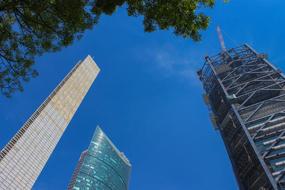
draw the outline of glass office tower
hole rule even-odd
[[[99,127],[97,127],[94,134],[88,149],[82,153],[75,170],[70,183],[68,187],[69,190],[127,190],[130,176],[131,165],[125,155],[116,148],[110,140]]]
[[[73,116],[96,77],[99,72],[99,69],[96,64],[90,56],[87,56],[84,61],[79,62],[67,75],[63,80],[40,106],[4,148],[0,153],[0,189],[31,189],[57,144]]]

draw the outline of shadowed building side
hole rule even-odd
[[[88,149],[82,153],[75,170],[71,180],[68,186],[68,190],[128,190],[128,185],[130,176],[131,166],[129,161],[122,152],[117,149],[110,140],[99,127],[97,127],[94,134]]]
[[[232,164],[233,169],[241,190],[285,190],[285,75],[268,61],[265,54],[259,54],[248,45],[246,44],[239,47],[225,50],[215,56],[210,57],[206,57],[206,61],[202,69],[198,73],[206,93],[204,97],[206,103],[209,107],[213,124],[220,132]]]
[[[75,113],[99,72],[99,69],[96,64],[90,56],[87,56],[84,60],[75,65],[75,66],[63,80],[34,113],[4,148],[0,153],[0,189],[31,189],[37,178],[40,174],[45,165]]]
[[[69,185],[68,184],[68,189],[73,189],[71,188],[75,185],[77,176],[78,176],[80,169],[84,161],[84,159],[86,156],[88,151],[86,149],[85,152],[84,150],[80,156],[80,158],[75,169],[73,174]]]

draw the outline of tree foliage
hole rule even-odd
[[[166,30],[172,28],[175,34],[186,38],[190,38],[196,41],[201,39],[200,31],[207,28],[210,18],[203,14],[200,10],[206,7],[212,7],[214,4],[214,0],[8,0],[0,2],[0,92],[9,98],[17,90],[23,91],[22,82],[27,81],[39,74],[33,68],[36,56],[41,55],[46,52],[53,52],[71,44],[76,39],[80,39],[84,31],[91,28],[98,22],[99,17],[103,14],[112,15],[117,8],[122,6],[127,8],[129,16],[142,16],[144,28],[146,32],[151,32],[158,29]]]
[[[16,90],[23,90],[22,82],[38,75],[36,71],[32,67],[36,55],[40,55],[46,52],[51,52],[60,50],[61,48],[69,45],[76,39],[80,38],[85,30],[92,27],[97,20],[95,15],[86,10],[87,2],[78,0],[63,0],[59,1],[53,0],[8,0],[0,2],[0,80],[0,90],[4,95],[9,97]]]
[[[198,11],[201,9],[214,6],[214,0],[98,0],[93,2],[93,12],[97,15],[104,13],[110,15],[115,11],[118,6],[126,5],[129,16],[142,16],[144,20],[143,19],[144,28],[146,32],[151,32],[160,29],[162,30],[173,29],[175,34],[181,36],[185,38],[191,38],[196,41],[198,41],[201,39],[200,30],[205,30],[209,23],[209,17],[203,13]]]

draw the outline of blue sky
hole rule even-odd
[[[202,100],[202,87],[195,74],[196,70],[202,66],[204,55],[213,55],[219,51],[219,46],[215,28],[219,24],[222,28],[227,47],[232,47],[245,43],[249,43],[258,51],[267,53],[271,62],[284,71],[285,27],[284,1],[280,0],[243,0],[235,1],[225,4],[220,0],[214,9],[206,11],[212,17],[211,24],[207,31],[203,33],[203,41],[197,43],[174,36],[170,31],[160,31],[152,33],[144,33],[140,18],[127,17],[125,9],[119,9],[115,15],[102,17],[99,24],[91,31],[87,31],[81,40],[57,53],[46,54],[38,58],[36,68],[41,75],[25,85],[25,91],[21,93],[16,93],[11,99],[1,98],[0,121],[0,146],[3,147],[74,65],[78,60],[83,59],[87,54],[91,55],[102,70],[64,134],[35,185],[34,190],[60,190],[66,188],[81,152],[87,148],[96,126],[100,125],[105,132],[117,146],[130,160],[133,166],[130,186],[130,190],[236,190],[237,186],[232,171],[223,143],[218,132],[213,129],[210,123],[207,109]]]

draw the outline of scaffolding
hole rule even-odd
[[[205,63],[201,70],[198,71],[198,75],[203,85],[205,92],[204,98],[208,106],[211,113],[211,119],[216,127],[220,132],[232,164],[233,169],[239,185],[240,189],[249,190],[285,190],[285,86],[285,78],[281,71],[268,62],[266,54],[259,54],[248,45],[246,44],[239,47],[223,51],[215,56],[205,58]]]

